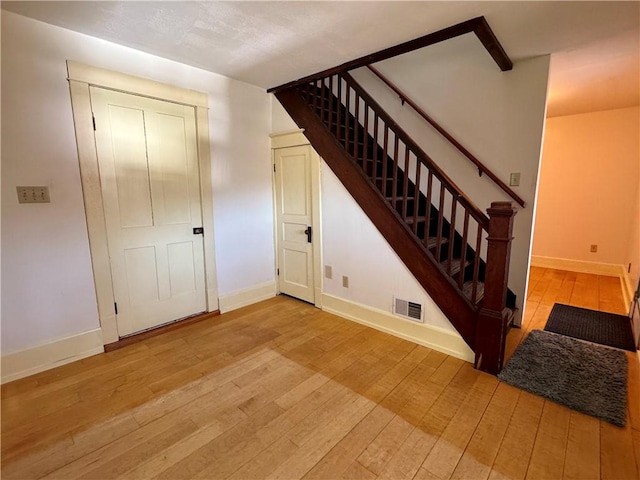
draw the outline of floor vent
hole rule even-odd
[[[422,306],[423,305],[398,298],[394,298],[394,313],[399,316],[418,322],[423,323]]]

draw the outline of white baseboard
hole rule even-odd
[[[104,352],[101,329],[96,329],[87,332],[57,340],[41,345],[2,356],[1,361],[1,380],[2,384],[44,371],[94,355]]]
[[[635,290],[633,286],[630,278],[627,271],[623,269],[623,272],[621,278],[623,298],[625,304],[625,308],[629,308],[634,297]]]
[[[616,277],[620,277],[626,271],[623,265],[592,262],[541,256],[531,255],[531,266],[554,269],[574,272]]]
[[[276,286],[275,282],[269,282],[251,288],[234,292],[220,296],[219,301],[219,308],[221,313],[225,313],[254,303],[274,297],[276,294]]]
[[[327,294],[322,295],[322,309],[328,312],[359,323],[455,357],[473,363],[475,354],[458,334],[434,326],[412,322],[393,315],[389,312],[360,304]]]

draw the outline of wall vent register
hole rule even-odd
[[[423,315],[423,309],[421,304],[397,298],[394,298],[394,313],[397,315],[410,320],[422,323],[424,322]]]

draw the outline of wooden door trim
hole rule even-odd
[[[204,247],[206,298],[207,312],[213,312],[219,309],[214,244],[213,205],[207,94],[181,88],[146,79],[73,62],[67,61],[68,73],[80,171],[97,302],[98,312],[104,345],[118,341],[119,337],[114,304],[113,284],[109,257],[106,226],[100,182],[97,152],[95,144],[91,103],[89,87],[93,86],[190,106],[194,107],[197,137],[198,161],[200,172],[200,192],[202,204],[202,224],[205,230]]]
[[[153,80],[104,69],[68,60],[67,65],[68,79],[107,89],[120,91],[126,93],[163,100],[190,106],[208,108],[208,94],[201,92],[182,88],[158,82]]]
[[[283,148],[298,146],[309,146],[310,150],[311,170],[311,185],[312,219],[313,241],[312,245],[314,292],[314,305],[320,309],[322,305],[322,235],[321,222],[320,171],[321,159],[310,144],[307,138],[303,134],[301,129],[290,132],[271,135],[271,152],[272,170],[275,165],[275,150]],[[277,208],[274,208],[274,257],[275,261],[274,270],[278,268],[279,261],[278,254],[277,215]],[[275,175],[272,176],[272,184],[273,205],[276,206],[276,190]],[[279,282],[276,278],[276,286],[279,294]]]

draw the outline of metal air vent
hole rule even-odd
[[[397,298],[394,298],[394,313],[399,316],[418,322],[423,323],[422,306],[421,304]]]

